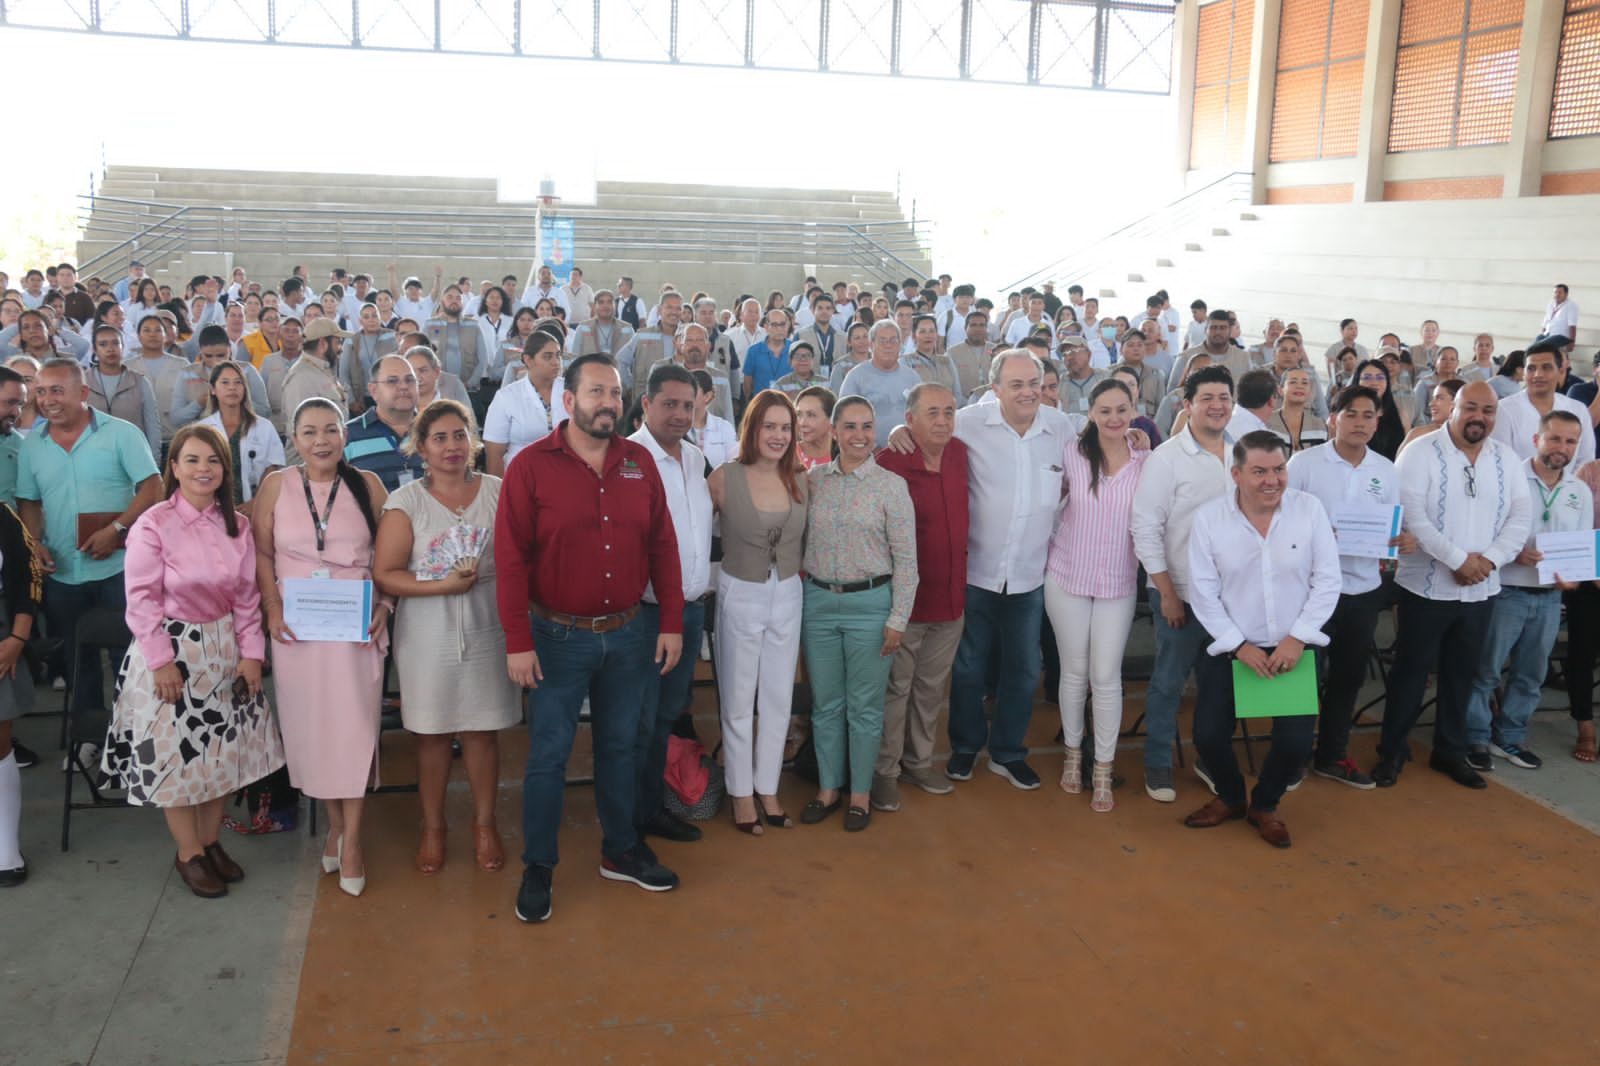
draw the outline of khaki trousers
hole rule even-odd
[[[902,763],[912,769],[928,769],[931,765],[939,713],[946,703],[946,690],[963,629],[963,618],[945,623],[910,623],[893,662],[886,694],[883,737],[876,767],[878,776],[899,778]]]

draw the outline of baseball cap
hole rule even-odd
[[[351,333],[339,329],[332,319],[324,317],[316,319],[304,327],[304,340],[309,341],[317,340],[327,337],[351,337]]]

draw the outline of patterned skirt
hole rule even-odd
[[[185,687],[177,703],[163,703],[156,695],[154,674],[136,641],[130,645],[119,672],[116,700],[101,763],[112,788],[125,787],[130,804],[165,808],[195,805],[224,797],[284,766],[285,759],[278,728],[263,692],[251,698],[237,672],[239,653],[230,616],[214,622],[194,623],[165,618],[164,622]]]

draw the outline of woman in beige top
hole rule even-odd
[[[793,827],[776,796],[789,722],[794,678],[798,659],[803,595],[799,573],[807,513],[807,484],[797,457],[795,410],[785,393],[768,389],[757,394],[746,411],[736,459],[714,470],[707,482],[713,503],[721,518],[722,562],[717,584],[715,633],[725,771],[735,827],[754,836],[762,833],[761,820],[776,828]],[[752,726],[756,704],[762,713]]]

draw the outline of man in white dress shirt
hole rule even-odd
[[[538,265],[536,272],[537,282],[531,282],[522,294],[521,301],[522,306],[535,307],[540,300],[547,298],[566,312],[566,321],[570,324],[575,324],[570,301],[565,291],[555,283],[553,272],[548,265]]]
[[[1405,526],[1417,539],[1419,550],[1400,559],[1397,571],[1398,608],[1395,662],[1390,674],[1377,763],[1372,775],[1379,787],[1393,787],[1409,754],[1408,736],[1420,714],[1429,672],[1438,674],[1438,698],[1430,767],[1468,788],[1483,789],[1487,783],[1467,762],[1466,707],[1477,665],[1484,652],[1494,596],[1500,591],[1500,568],[1513,561],[1523,549],[1531,521],[1526,466],[1511,448],[1492,437],[1499,401],[1489,384],[1475,381],[1457,392],[1453,414],[1443,430],[1412,441],[1397,461]]]
[[[683,639],[692,652],[681,656],[670,672],[647,680],[639,721],[640,725],[635,752],[637,773],[635,820],[640,836],[653,835],[672,841],[689,842],[700,839],[702,830],[668,811],[664,805],[664,777],[669,735],[678,716],[690,708],[693,681],[703,629],[710,574],[712,503],[706,481],[706,460],[701,450],[684,439],[694,423],[695,384],[688,370],[671,363],[661,363],[650,372],[643,401],[644,425],[629,438],[644,447],[656,460],[677,540],[684,592]],[[639,609],[652,635],[660,630],[660,609],[653,588],[647,587]]]
[[[1243,439],[1248,433],[1269,430],[1269,422],[1275,410],[1278,398],[1277,380],[1273,372],[1265,368],[1258,368],[1242,374],[1237,380],[1234,411],[1226,430],[1227,435],[1235,441]]]
[[[1494,427],[1494,438],[1507,445],[1523,460],[1531,459],[1535,453],[1535,440],[1543,417],[1554,410],[1567,411],[1588,425],[1591,431],[1580,441],[1574,466],[1579,467],[1596,457],[1592,418],[1586,405],[1557,391],[1566,373],[1563,340],[1559,337],[1538,341],[1527,350],[1523,389],[1501,401]]]
[[[571,276],[568,284],[561,287],[561,293],[565,298],[569,324],[575,325],[590,319],[592,306],[595,299],[595,291],[585,283],[582,269],[575,265],[571,269]]]
[[[1131,528],[1136,553],[1150,580],[1149,597],[1155,631],[1156,654],[1145,702],[1146,741],[1144,754],[1147,795],[1158,802],[1174,802],[1177,798],[1172,776],[1173,749],[1177,738],[1177,710],[1183,687],[1211,640],[1191,609],[1189,538],[1197,509],[1231,490],[1229,442],[1224,433],[1233,409],[1233,380],[1225,368],[1211,366],[1193,372],[1183,385],[1188,422],[1184,430],[1161,444],[1146,462],[1134,500]]]
[[[1038,789],[1041,780],[1026,761],[1026,733],[1041,672],[1040,639],[1047,548],[1060,498],[1063,450],[1082,428],[1083,420],[1042,404],[1043,366],[1035,357],[1011,349],[995,355],[989,379],[997,402],[971,405],[956,414],[956,435],[968,448],[969,526],[965,623],[952,672],[949,727],[952,752],[945,774],[954,781],[970,780],[978,753],[988,747],[990,770],[1020,789]],[[997,651],[1000,659],[993,720],[986,719],[984,708],[989,663]]]
[[[1570,341],[1575,341],[1579,310],[1577,304],[1570,299],[1568,285],[1558,283],[1554,288],[1554,296],[1547,308],[1538,340],[1561,335]]]
[[[1340,555],[1341,583],[1339,601],[1323,630],[1329,639],[1321,672],[1326,685],[1312,766],[1314,773],[1365,791],[1376,786],[1347,754],[1357,695],[1366,676],[1377,620],[1388,603],[1377,558]],[[1381,399],[1373,389],[1353,385],[1334,396],[1332,440],[1294,455],[1288,463],[1289,487],[1317,496],[1331,518],[1344,505],[1399,505],[1399,475],[1391,461],[1368,447],[1381,415]],[[1416,549],[1415,536],[1403,530],[1388,543],[1405,555]]]
[[[1015,346],[1041,324],[1049,326],[1044,317],[1045,302],[1043,295],[1035,293],[1027,298],[1025,314],[1013,319],[1006,327],[1005,340],[1008,346]]]
[[[1491,751],[1519,768],[1538,769],[1543,761],[1524,745],[1528,722],[1540,702],[1549,660],[1561,624],[1561,593],[1577,588],[1574,581],[1541,582],[1537,566],[1544,556],[1536,547],[1536,538],[1543,533],[1589,531],[1593,525],[1593,496],[1588,485],[1574,477],[1574,459],[1580,439],[1594,436],[1586,420],[1559,409],[1543,416],[1538,434],[1536,454],[1524,468],[1530,493],[1531,527],[1522,552],[1501,573],[1502,590],[1494,599],[1484,657],[1480,658],[1465,716],[1469,764],[1480,771],[1492,769]],[[1498,716],[1491,718],[1490,701],[1508,657],[1510,670]]]
[[[1213,637],[1198,667],[1194,733],[1196,751],[1210,774],[1218,795],[1184,820],[1190,828],[1209,828],[1244,816],[1268,844],[1287,849],[1292,839],[1276,808],[1288,786],[1297,781],[1311,753],[1316,714],[1284,715],[1273,718],[1270,746],[1247,806],[1245,783],[1232,745],[1237,719],[1232,664],[1236,661],[1263,679],[1274,679],[1296,668],[1308,646],[1323,647],[1329,642],[1323,630],[1339,599],[1341,562],[1327,513],[1316,496],[1288,488],[1287,450],[1280,438],[1268,431],[1252,431],[1233,445],[1231,475],[1235,490],[1205,504],[1197,511],[1188,546],[1196,621]]]

